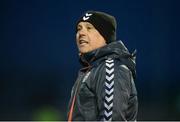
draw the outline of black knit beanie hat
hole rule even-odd
[[[88,12],[84,12],[86,13],[82,15],[78,21],[76,26],[77,26],[79,22],[88,22],[92,24],[104,38],[106,41],[106,43],[110,43],[116,40],[116,26],[117,26],[115,17],[112,16],[106,13],[97,11],[86,11]]]

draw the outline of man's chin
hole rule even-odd
[[[84,54],[90,52],[88,51],[80,51],[81,54]]]
[[[83,54],[90,52],[92,50],[80,50],[80,53]]]

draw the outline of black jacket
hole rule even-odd
[[[69,104],[68,116],[72,115],[72,120],[131,120],[136,120],[138,108],[137,93],[134,81],[136,75],[135,66],[135,54],[130,54],[129,52],[122,42],[123,41],[117,41],[109,44],[103,47],[93,51],[85,54],[86,55],[81,56],[80,62],[82,63],[83,67],[79,72],[78,77],[73,87]],[[72,103],[74,98],[74,104]]]

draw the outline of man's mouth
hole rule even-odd
[[[79,41],[79,45],[84,45],[89,43],[85,40],[81,39]]]

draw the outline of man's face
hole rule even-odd
[[[80,53],[86,53],[96,49],[104,46],[105,44],[106,46],[106,42],[102,35],[95,29],[95,28],[91,23],[87,22],[80,22],[77,26],[76,41],[78,48]]]

